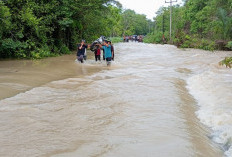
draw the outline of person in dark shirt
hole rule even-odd
[[[105,60],[105,50],[103,49],[102,53],[103,51],[103,60]]]
[[[113,62],[114,60],[114,46],[113,46],[111,41],[109,41],[109,42],[111,46],[112,58]]]
[[[77,45],[77,60],[81,62],[82,64],[83,62],[84,57],[85,53],[87,47],[88,49],[88,45],[86,43],[85,45],[85,40],[82,40],[80,44]]]

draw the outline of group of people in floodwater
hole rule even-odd
[[[111,42],[110,40],[103,40],[105,41],[101,44],[95,44],[96,48],[94,51],[95,56],[95,60],[97,61],[101,61],[101,49],[103,52],[103,60],[106,60],[107,66],[110,65],[111,61],[114,60],[114,47]],[[85,43],[85,40],[82,40],[80,44],[77,45],[77,61],[81,62],[82,64],[87,58],[86,53],[86,49],[90,47],[90,45]]]
[[[139,35],[125,36],[124,34],[123,39],[123,41],[126,42],[132,41],[139,42],[143,42],[144,35],[143,37],[143,35]]]
[[[101,61],[101,52],[103,52],[102,57],[103,55],[103,60],[106,60],[107,66],[111,64],[111,61],[114,61],[114,46],[113,46],[111,41],[106,39],[104,36],[102,36],[90,45],[85,43],[85,40],[82,40],[80,44],[77,44],[77,58],[76,60],[82,63],[87,59],[86,50],[88,48],[90,48],[91,51],[94,51],[96,63],[98,61]],[[139,42],[143,42],[144,35],[133,35],[131,36],[123,36],[123,41],[126,42],[132,41]],[[100,40],[103,39],[105,40]],[[104,42],[101,42],[102,41]]]

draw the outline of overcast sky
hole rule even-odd
[[[164,0],[118,0],[123,6],[123,8],[127,9],[131,9],[135,11],[135,12],[140,14],[144,14],[148,17],[147,18],[152,20],[156,15],[155,13],[156,13],[161,6],[168,6],[169,4],[164,2],[166,1]],[[180,4],[182,1],[183,0],[178,0],[178,2],[177,3],[173,3],[174,5],[176,4]],[[170,0],[166,0],[167,1],[171,2],[170,1]]]

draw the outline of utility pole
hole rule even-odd
[[[165,0],[165,3],[170,3],[170,42],[172,42],[172,34],[171,36],[172,32],[172,4],[173,2],[177,2],[177,0],[171,0],[167,1]]]

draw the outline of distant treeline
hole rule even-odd
[[[184,5],[182,6],[176,5],[172,7],[172,42],[179,47],[187,48],[189,47],[193,48],[197,48],[209,50],[220,49],[232,49],[232,0],[184,0]],[[146,37],[145,41],[147,42],[162,43],[163,33],[164,30],[164,36],[166,39],[166,41],[170,41],[169,34],[170,26],[169,22],[170,14],[170,7],[164,7],[160,8],[155,19],[155,27],[152,33]]]
[[[76,43],[83,39],[85,39],[89,43],[103,35],[107,37],[137,34],[147,34],[151,28],[153,23],[147,19],[145,15],[136,14],[133,10],[123,10],[121,4],[114,0],[0,0],[0,58],[41,58],[49,56],[55,56],[61,54],[70,53],[70,51],[76,49]]]

